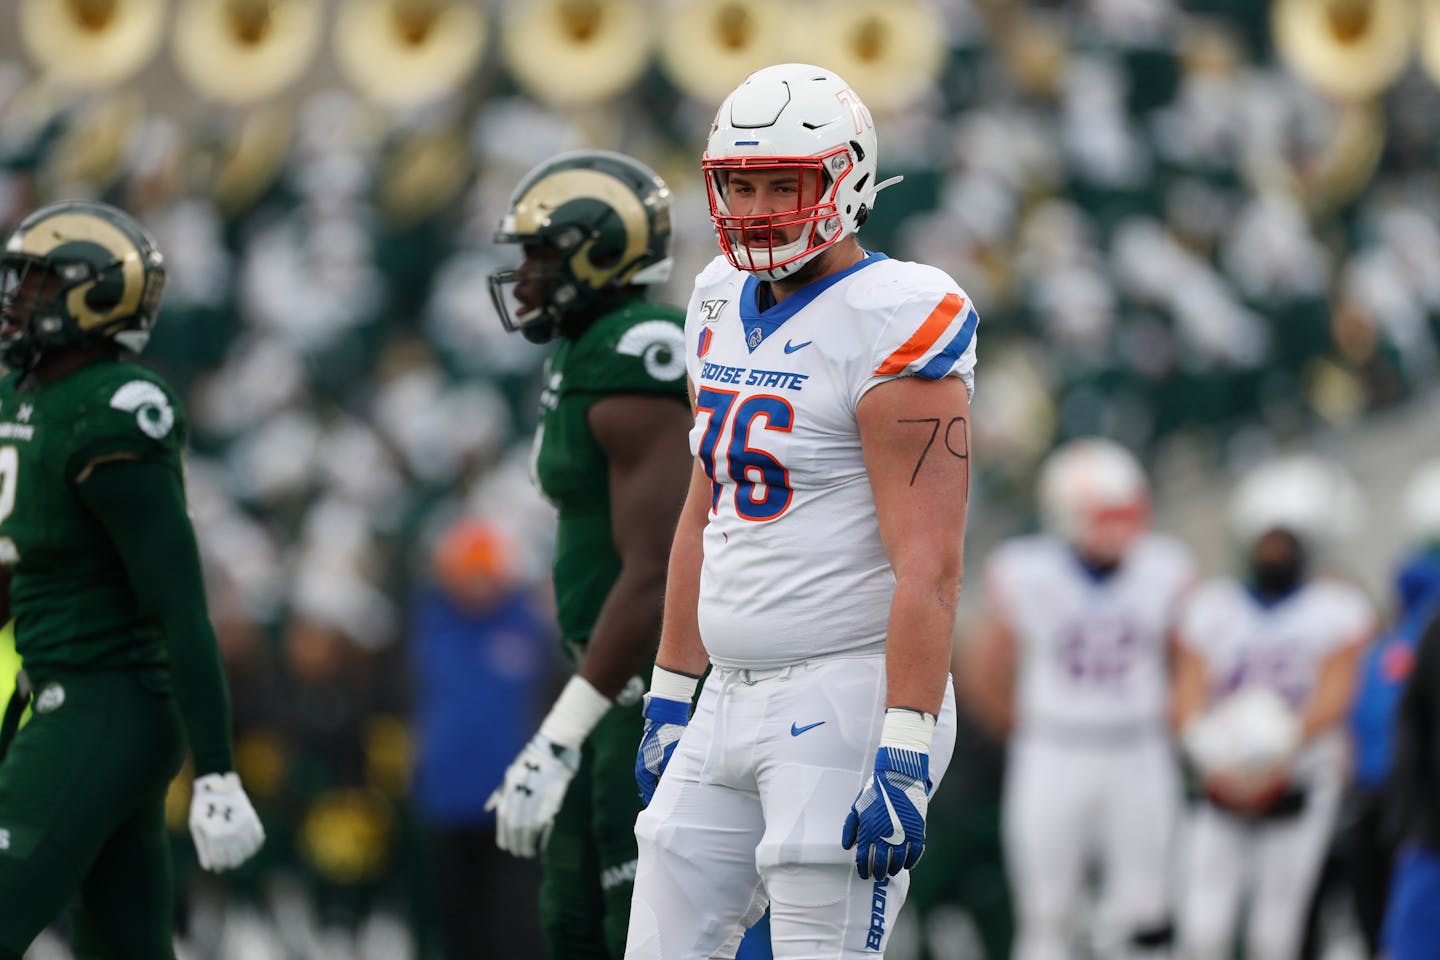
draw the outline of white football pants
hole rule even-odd
[[[1160,731],[1107,740],[1021,734],[1010,744],[1003,801],[1003,842],[1017,917],[1015,960],[1067,960],[1078,955],[1087,865],[1099,863],[1102,887],[1095,923],[1096,948],[1101,956],[1117,958],[1167,956],[1167,945],[1145,943],[1167,929],[1170,922],[1172,853],[1180,807],[1179,777],[1168,737]]]
[[[705,683],[695,714],[680,740],[653,799],[636,823],[639,854],[625,960],[695,960],[733,957],[745,929],[770,906],[772,947],[776,960],[834,960],[881,956],[908,888],[908,871],[892,878],[860,880],[852,852],[841,847],[842,828],[853,801],[872,772],[886,705],[884,655],[819,658],[779,670],[741,671],[716,668]],[[954,693],[948,684],[930,755],[930,777],[937,788],[953,753],[956,731]]]
[[[1308,792],[1305,808],[1294,818],[1252,824],[1221,812],[1208,804],[1199,805],[1187,820],[1179,928],[1182,956],[1188,960],[1230,960],[1232,949],[1242,897],[1246,905],[1245,955],[1248,960],[1296,960],[1302,942],[1307,911],[1338,814],[1341,795],[1341,777],[1331,774],[1320,777]]]

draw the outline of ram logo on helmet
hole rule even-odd
[[[77,344],[109,340],[130,353],[143,351],[154,325],[165,283],[165,263],[150,237],[131,217],[110,205],[88,201],[66,201],[42,208],[25,219],[8,239],[0,259],[0,360],[12,369],[30,371],[48,351]]]

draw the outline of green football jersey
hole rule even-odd
[[[600,318],[575,340],[563,339],[546,365],[539,424],[534,442],[534,471],[540,489],[559,510],[556,554],[553,572],[559,624],[565,642],[584,644],[620,571],[620,560],[612,539],[608,470],[605,454],[588,427],[587,414],[591,404],[607,396],[649,394],[687,402],[682,310],[638,300]]]
[[[101,668],[164,664],[167,660],[161,628],[140,615],[124,568],[103,527],[78,499],[75,485],[106,459],[156,459],[182,472],[183,411],[166,384],[154,372],[128,361],[99,361],[45,384],[30,384],[18,391],[18,376],[12,372],[0,380],[0,559],[12,572],[10,603],[15,622],[16,648],[28,666]]]

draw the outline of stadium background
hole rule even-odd
[[[1280,28],[1267,2],[1237,0],[655,2],[566,0],[482,4],[413,0],[22,0],[0,4],[0,231],[41,201],[96,196],[128,208],[154,231],[170,260],[170,294],[147,359],[182,390],[191,414],[190,492],[235,703],[239,765],[271,833],[260,861],[222,882],[199,874],[183,830],[184,780],[175,787],[176,854],[191,957],[431,957],[435,919],[427,827],[411,798],[414,643],[438,537],[466,516],[506,531],[525,583],[543,598],[553,518],[528,485],[527,454],[543,351],[500,331],[485,278],[512,255],[489,242],[513,183],[534,163],[570,147],[616,148],[650,162],[673,187],[677,270],[664,298],[683,304],[690,278],[715,252],[697,162],[715,103],[751,67],[789,59],[826,63],[850,79],[877,116],[882,174],[902,174],[862,233],[867,247],[944,267],[966,287],[983,313],[969,565],[976,571],[990,542],[1032,525],[1031,483],[1038,461],[1063,438],[1103,432],[1139,451],[1154,473],[1161,526],[1188,537],[1209,573],[1228,568],[1223,499],[1234,473],[1282,450],[1313,449],[1341,458],[1368,492],[1368,518],[1336,562],[1388,609],[1390,568],[1409,542],[1398,494],[1440,431],[1432,414],[1440,304],[1437,172],[1440,17],[1435,3],[1340,0],[1326,13]],[[1007,937],[994,828],[1000,751],[977,730],[936,804],[935,841],[917,880],[917,910],[892,955],[917,956],[928,925],[935,957],[980,956]],[[496,778],[535,717],[505,717],[478,705]],[[525,651],[529,710],[538,712],[562,670],[557,653]],[[978,591],[968,587],[957,646],[963,646]],[[1405,14],[1400,43],[1390,51],[1384,24]],[[52,938],[34,956],[66,956]]]

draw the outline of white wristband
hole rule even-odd
[[[880,746],[916,751],[928,755],[930,750],[937,718],[932,715],[903,707],[887,709],[883,723]]]
[[[699,680],[691,676],[666,669],[656,664],[652,674],[650,689],[652,695],[666,699],[689,703],[693,698]]]
[[[572,676],[540,726],[539,733],[558,745],[578,749],[603,716],[612,707],[612,701],[601,693],[585,679],[577,675]]]

